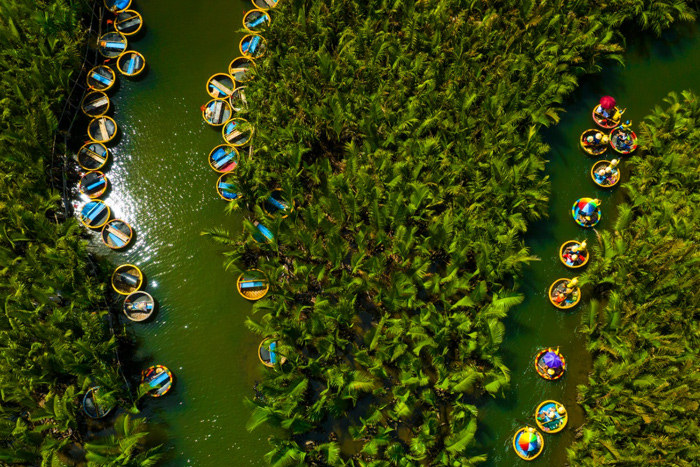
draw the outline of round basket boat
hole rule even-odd
[[[128,9],[131,3],[131,0],[104,0],[104,4],[107,9],[114,13],[122,11]]]
[[[206,88],[207,92],[212,98],[229,99],[235,91],[235,81],[233,77],[227,73],[218,73],[211,76],[207,81]]]
[[[133,77],[139,75],[145,68],[146,64],[145,59],[141,53],[131,50],[133,51],[126,51],[117,58],[117,68],[124,76]]]
[[[599,156],[607,151],[609,140],[609,136],[597,129],[588,129],[582,133],[579,142],[582,149],[588,154],[594,156]]]
[[[233,182],[233,177],[227,173],[223,173],[218,179],[216,184],[216,188],[217,192],[221,198],[227,201],[232,201],[241,197],[241,194],[237,190],[237,186]]]
[[[89,172],[82,176],[79,186],[80,193],[91,198],[98,198],[104,194],[108,186],[108,179],[101,171],[94,171],[93,172]]]
[[[210,167],[215,171],[219,173],[227,173],[233,171],[237,166],[239,159],[239,154],[237,150],[233,145],[227,144],[222,144],[215,147],[210,153],[208,159]]]
[[[593,109],[592,114],[594,122],[599,126],[606,129],[611,129],[615,127],[620,124],[623,112],[618,107],[614,107],[614,109],[609,117],[605,117],[605,115],[601,112],[603,111],[602,107],[598,103]]]
[[[147,320],[153,313],[155,309],[155,301],[151,295],[143,291],[136,291],[126,297],[123,306],[123,310],[128,319],[135,322],[141,322]]]
[[[106,91],[111,88],[112,88],[116,81],[116,73],[109,67],[104,65],[100,65],[93,68],[88,72],[87,79],[87,84],[90,89],[98,91]]]
[[[225,142],[234,146],[239,147],[244,146],[250,142],[254,130],[251,124],[247,120],[240,118],[234,118],[227,121],[222,130],[222,134]]]
[[[110,221],[103,227],[101,236],[105,245],[112,249],[121,249],[127,246],[131,241],[133,237],[133,231],[130,225],[121,219],[114,219]]]
[[[202,116],[205,122],[212,126],[222,126],[230,117],[231,119],[232,112],[230,104],[225,99],[213,99],[202,107]]]
[[[244,57],[249,57],[257,59],[263,56],[265,52],[266,48],[266,42],[264,38],[256,34],[248,34],[242,38],[239,45],[239,49],[241,53]]]
[[[568,309],[572,308],[578,304],[581,298],[581,292],[579,287],[577,287],[575,283],[573,287],[566,287],[573,279],[561,278],[553,282],[549,289],[548,297],[551,303],[556,307],[560,309]]]
[[[116,268],[112,275],[111,281],[113,289],[118,293],[122,295],[128,295],[140,289],[143,283],[144,276],[138,267],[132,264],[123,264]]]
[[[572,208],[572,216],[576,223],[582,227],[589,228],[594,226],[599,223],[602,216],[602,213],[600,207],[600,200],[595,200],[591,198],[581,198],[575,202]]]
[[[259,9],[254,9],[249,11],[244,15],[243,20],[243,25],[244,29],[251,33],[257,33],[264,30],[270,25],[271,19],[268,13],[263,10]]]
[[[638,139],[636,133],[631,130],[626,130],[619,128],[615,128],[610,135],[610,144],[615,151],[623,155],[632,153],[638,148]]]
[[[142,372],[141,384],[151,397],[161,397],[171,390],[174,379],[172,374],[167,367],[160,365],[155,365],[150,367]]]
[[[566,368],[566,363],[563,355],[560,353],[559,348],[546,348],[538,353],[535,358],[535,368],[538,374],[543,378],[547,380],[552,381],[559,379],[564,375]]]
[[[91,120],[88,126],[88,135],[92,141],[104,143],[111,141],[116,136],[117,130],[117,123],[110,117],[106,116],[102,116]]]
[[[237,289],[240,295],[248,300],[255,301],[264,297],[269,292],[269,282],[262,271],[256,269],[246,271],[239,276],[237,280]]]
[[[98,419],[103,418],[109,414],[113,407],[103,401],[100,401],[99,394],[99,386],[89,388],[83,398],[82,405],[85,413],[89,418]]]
[[[107,95],[101,91],[92,91],[85,95],[85,96],[81,102],[81,109],[84,114],[92,118],[100,117],[106,114],[110,107],[110,101]]]
[[[596,162],[591,169],[591,176],[595,184],[603,188],[611,188],[618,184],[621,178],[621,174],[620,169],[616,166],[611,165],[611,161],[602,160]]]
[[[562,244],[560,248],[559,257],[561,261],[566,267],[574,269],[584,267],[590,259],[590,255],[583,244],[583,243],[575,240],[571,240]]]
[[[256,67],[255,61],[249,57],[237,57],[230,63],[229,68],[229,74],[234,78],[237,83],[244,83],[250,80],[252,76],[250,70]]]
[[[278,215],[285,219],[294,210],[294,203],[286,200],[284,191],[280,189],[274,189],[269,196],[263,203],[263,209],[266,214],[271,217],[274,217]]]
[[[100,228],[106,224],[110,217],[110,209],[102,200],[95,199],[85,204],[79,214],[80,221],[86,227],[94,229]]]
[[[135,34],[143,27],[143,20],[141,15],[136,10],[125,10],[116,14],[116,17],[114,22],[114,26],[117,31],[126,36]]]
[[[94,171],[103,167],[108,159],[108,151],[105,145],[97,142],[91,142],[82,146],[78,152],[76,158],[80,167],[87,171]]]
[[[246,86],[242,86],[235,89],[229,99],[232,109],[236,112],[240,112],[243,110],[248,108],[248,105],[245,93]]]
[[[285,356],[281,356],[277,354],[278,346],[278,342],[273,338],[265,338],[260,344],[258,348],[258,357],[263,365],[273,369],[278,362],[282,366],[287,360]]]
[[[541,403],[537,408],[535,412],[535,419],[538,426],[543,432],[551,434],[557,433],[564,429],[568,421],[568,414],[565,407],[561,404],[552,400],[548,400]]]
[[[102,35],[98,42],[98,50],[100,54],[107,58],[114,58],[122,54],[126,50],[128,43],[127,38],[119,32],[113,31]]]
[[[278,3],[278,0],[253,0],[253,2],[252,2],[255,7],[259,9],[266,10],[277,7]]]
[[[255,233],[252,235],[254,240],[258,243],[267,243],[273,240],[274,236],[272,232],[264,225],[258,222],[259,221],[254,221],[253,223],[256,229]]]
[[[513,446],[516,453],[519,457],[527,461],[530,461],[538,457],[542,452],[544,445],[544,441],[542,436],[535,428],[529,427],[523,427],[517,431],[513,438]]]

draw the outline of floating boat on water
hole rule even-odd
[[[88,125],[88,135],[92,141],[104,143],[108,142],[114,138],[117,132],[117,124],[111,117],[105,116],[101,116],[90,121]]]
[[[245,92],[246,86],[242,86],[235,89],[229,99],[232,109],[236,112],[240,112],[248,107],[247,98],[246,100]]]
[[[600,100],[599,104],[594,107],[592,113],[593,119],[598,126],[607,129],[611,129],[620,124],[622,116],[625,110],[621,110],[616,106],[616,102],[614,98],[610,96],[603,96]]]
[[[290,202],[285,199],[285,193],[280,189],[275,189],[267,199],[263,202],[263,209],[271,218],[279,214],[283,218],[285,218],[293,211],[294,203]]]
[[[123,306],[123,310],[128,319],[135,322],[142,322],[149,318],[153,313],[155,309],[155,301],[151,295],[143,291],[136,291],[126,297]]]
[[[223,173],[217,181],[216,188],[217,192],[221,198],[227,201],[232,201],[241,197],[236,186],[232,181],[232,177],[227,173]]]
[[[103,201],[95,199],[85,204],[81,210],[79,216],[81,223],[87,227],[95,229],[100,228],[106,224],[110,217],[110,209]]]
[[[89,172],[82,176],[79,186],[79,192],[92,198],[98,198],[104,194],[108,186],[108,179],[101,171],[94,171],[93,172]]]
[[[279,355],[278,342],[273,338],[265,338],[260,344],[258,348],[258,355],[262,364],[270,368],[274,368],[278,362],[282,366],[286,361],[286,357]]]
[[[609,136],[596,129],[588,129],[582,133],[580,140],[580,145],[583,150],[590,155],[597,156],[603,154],[607,150],[609,141]]]
[[[253,0],[253,2],[252,2],[255,7],[259,9],[266,10],[277,7],[278,3],[278,0]]]
[[[226,122],[222,130],[223,137],[226,143],[239,147],[243,146],[249,143],[253,133],[253,127],[248,121],[242,118],[233,118]]]
[[[570,268],[579,268],[585,266],[589,260],[590,256],[586,249],[586,242],[579,242],[575,240],[571,240],[562,244],[559,255],[560,259],[564,265]]]
[[[213,126],[221,126],[231,117],[232,111],[229,103],[226,100],[217,98],[210,101],[202,107],[202,116],[206,123]]]
[[[273,240],[274,236],[272,232],[265,226],[257,221],[254,221],[253,224],[256,228],[257,232],[253,234],[253,239],[258,243],[267,243]]]
[[[88,171],[93,171],[99,169],[104,166],[108,158],[108,150],[103,144],[96,142],[90,142],[82,146],[78,152],[76,157],[77,161],[81,168]]]
[[[117,68],[124,76],[133,77],[139,75],[145,68],[145,58],[138,52],[132,51],[125,52],[117,58]]]
[[[600,207],[601,202],[599,199],[585,198],[581,198],[575,202],[572,208],[572,216],[576,223],[582,227],[589,228],[595,226],[600,221],[602,214]]]
[[[237,280],[237,289],[240,295],[245,298],[252,301],[258,300],[264,297],[269,292],[269,282],[262,271],[257,269],[253,269],[240,274]]]
[[[611,161],[603,160],[595,163],[591,170],[591,176],[595,184],[604,188],[610,188],[618,184],[621,178],[621,174],[620,170],[617,166],[618,162],[615,158]]]
[[[540,455],[544,446],[544,441],[542,436],[534,427],[523,427],[517,431],[513,438],[513,446],[516,453],[519,457],[527,461],[531,461]]]
[[[206,86],[207,92],[212,98],[229,99],[235,91],[235,81],[233,77],[227,73],[217,73],[209,78]]]
[[[106,114],[110,107],[110,101],[107,95],[101,91],[93,91],[87,94],[86,94],[81,103],[81,109],[84,114],[92,118],[99,117]]]
[[[110,249],[120,249],[125,247],[129,244],[133,237],[133,232],[131,226],[123,220],[117,219],[113,219],[104,226],[102,230],[102,240]]]
[[[621,154],[629,154],[636,150],[638,146],[638,138],[634,131],[620,127],[613,129],[610,135],[610,144],[615,151]]]
[[[118,293],[122,295],[128,295],[140,289],[143,283],[144,276],[138,267],[132,264],[124,264],[117,267],[113,273],[111,280],[113,289]]]
[[[143,24],[142,16],[136,10],[124,10],[118,13],[117,12],[114,22],[114,26],[117,31],[126,36],[136,34],[141,28]]]
[[[113,406],[100,399],[99,394],[100,386],[90,387],[84,396],[82,404],[85,414],[89,417],[95,419],[99,419],[107,416],[112,409]]]
[[[114,58],[122,54],[126,50],[128,43],[127,38],[119,32],[113,31],[102,35],[98,42],[98,50],[101,55],[108,58]]]
[[[549,289],[549,294],[548,294],[550,302],[559,309],[569,309],[577,305],[581,298],[581,294],[577,278],[570,279],[566,278],[560,278],[553,282]]]
[[[104,0],[104,4],[106,8],[112,12],[119,12],[127,9],[131,5],[131,0]]]
[[[243,25],[246,30],[252,33],[256,33],[262,31],[270,25],[271,19],[268,13],[263,10],[259,9],[254,9],[249,11],[244,15],[243,20]]]
[[[250,34],[243,37],[240,42],[239,47],[241,54],[246,57],[251,57],[256,59],[262,57],[266,49],[266,42],[264,38],[256,34]]]
[[[104,65],[100,65],[93,68],[88,72],[87,79],[88,88],[98,91],[105,91],[113,87],[116,81],[116,73],[109,67]]]
[[[568,421],[568,414],[565,407],[561,404],[552,400],[548,400],[541,403],[537,408],[535,412],[535,416],[536,422],[539,428],[546,433],[553,434],[559,432],[564,429]]]
[[[215,147],[209,154],[209,164],[213,170],[219,173],[226,173],[235,169],[239,160],[239,154],[235,147],[229,144],[223,144]]]
[[[142,372],[141,385],[151,397],[161,397],[171,390],[174,380],[173,375],[167,367],[160,365],[155,365],[150,367]]]
[[[255,61],[249,57],[237,57],[230,63],[229,68],[229,74],[234,78],[237,83],[245,83],[251,79],[251,73],[248,71],[256,67]]]
[[[543,378],[551,381],[556,380],[562,377],[566,369],[566,363],[562,354],[560,353],[559,348],[546,348],[538,353],[535,358],[535,367],[538,374]]]

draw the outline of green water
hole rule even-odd
[[[579,89],[567,102],[559,125],[544,131],[544,139],[551,147],[546,172],[552,181],[552,194],[548,219],[532,226],[526,238],[533,254],[542,259],[526,269],[521,291],[525,294],[525,302],[515,309],[506,321],[507,333],[502,349],[505,362],[512,371],[512,386],[503,399],[491,401],[480,407],[479,436],[489,455],[488,467],[520,465],[563,466],[567,464],[565,450],[575,438],[575,431],[583,422],[583,411],[576,403],[576,386],[586,383],[591,366],[591,358],[585,347],[585,339],[575,332],[588,308],[588,295],[584,287],[581,303],[571,310],[562,312],[554,308],[547,299],[548,288],[555,279],[573,276],[577,273],[564,267],[557,257],[560,244],[570,239],[587,240],[589,245],[595,244],[595,232],[577,227],[570,214],[573,203],[580,197],[596,197],[602,200],[603,217],[596,229],[610,229],[616,217],[615,205],[622,199],[620,189],[601,190],[591,181],[590,170],[594,161],[614,157],[609,149],[603,157],[595,158],[586,155],[578,148],[578,138],[584,130],[595,127],[591,117],[592,109],[602,95],[613,95],[622,108],[627,107],[626,118],[633,120],[633,129],[671,91],[680,92],[687,89],[700,90],[700,29],[685,26],[659,40],[637,37],[629,39],[625,68],[607,63],[603,72],[583,79]],[[570,414],[567,429],[557,434],[544,434],[545,447],[540,457],[530,462],[519,459],[513,450],[512,438],[518,428],[527,423],[534,425],[534,412],[539,403],[549,398],[565,404]],[[567,372],[561,380],[550,382],[539,377],[534,370],[534,357],[541,348],[561,346],[567,362]],[[622,184],[630,177],[622,159]]]
[[[140,0],[133,5],[144,16],[145,30],[130,46],[144,55],[149,65],[145,76],[135,82],[120,78],[119,88],[112,92],[113,116],[122,130],[118,141],[109,145],[115,159],[105,171],[112,185],[105,199],[117,216],[130,222],[136,233],[135,243],[123,253],[97,247],[116,264],[130,262],[140,266],[149,279],[147,289],[161,304],[157,316],[148,323],[127,325],[140,342],[136,359],[145,367],[156,362],[167,366],[177,375],[174,389],[162,399],[146,400],[143,412],[156,423],[156,434],[164,440],[169,466],[263,466],[269,432],[261,428],[250,434],[244,427],[249,414],[241,399],[253,396],[253,384],[265,370],[255,356],[258,339],[242,325],[252,306],[235,292],[235,277],[223,271],[220,247],[198,234],[206,227],[222,226],[234,231],[241,229],[240,218],[223,215],[224,204],[213,188],[218,177],[207,164],[208,151],[222,142],[221,132],[204,124],[199,107],[209,99],[204,87],[208,77],[225,69],[238,52],[242,11],[252,9],[250,2],[213,0]],[[545,133],[552,150],[548,167],[553,193],[549,221],[534,225],[527,242],[542,261],[529,268],[522,289],[527,299],[507,321],[508,335],[502,349],[514,382],[506,397],[481,406],[481,442],[488,448],[491,466],[512,465],[519,462],[512,449],[511,436],[524,421],[532,423],[534,407],[544,398],[562,401],[571,410],[568,430],[545,438],[545,450],[536,465],[564,465],[563,448],[571,442],[574,428],[581,423],[582,413],[575,405],[575,385],[583,382],[590,365],[583,341],[574,332],[586,307],[586,298],[570,313],[557,312],[546,300],[546,290],[555,278],[571,276],[555,256],[561,242],[573,238],[593,240],[593,233],[580,230],[568,215],[572,204],[580,196],[597,196],[604,200],[604,217],[598,228],[608,228],[615,211],[610,206],[617,195],[594,189],[589,173],[592,162],[577,149],[577,136],[592,125],[590,110],[601,94],[613,94],[628,111],[627,116],[637,122],[670,91],[686,89],[700,82],[700,48],[695,34],[686,39],[632,46],[627,69],[609,66],[605,74],[586,80],[563,115],[561,125]],[[532,358],[543,346],[561,346],[569,366],[564,380],[550,384],[534,373]]]

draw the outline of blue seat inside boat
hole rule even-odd
[[[125,245],[125,242],[118,238],[118,237],[111,233],[110,234],[109,232],[108,237],[116,246],[121,246]]]
[[[270,345],[270,362],[273,364],[277,363],[276,362],[276,352],[275,354],[276,346],[276,342],[272,342]]]
[[[233,192],[227,191],[222,191],[222,194],[224,198],[229,199],[236,199],[238,196],[238,194]]]
[[[236,186],[232,184],[220,182],[218,187],[224,190],[235,190],[236,188]]]
[[[215,161],[215,164],[217,168],[219,168],[223,166],[229,162],[233,159],[233,154],[229,153],[225,158],[218,160],[220,161]]]
[[[254,36],[256,37],[253,37],[249,44],[248,49],[248,53],[253,54],[257,48],[258,45],[260,41],[260,37],[258,36]]]
[[[101,203],[95,203],[85,216],[88,220],[94,220],[106,207],[107,206]],[[90,203],[86,206],[86,207],[90,205]]]
[[[227,153],[227,151],[226,150],[222,148],[218,148],[212,155],[212,159],[215,161],[217,161],[224,157]]]
[[[240,285],[241,289],[253,288],[260,287],[264,287],[264,282],[260,281],[256,281],[254,282],[242,282]]]
[[[266,15],[263,14],[250,23],[249,22],[248,27],[253,28],[263,23],[266,19]]]
[[[166,382],[169,378],[169,377],[168,373],[164,371],[164,372],[160,373],[157,377],[150,381],[149,385],[152,387],[156,387]]]
[[[127,45],[121,42],[107,41],[106,40],[104,47],[110,49],[121,50],[125,49],[126,46]]]
[[[139,56],[132,56],[129,61],[128,67],[127,70],[127,74],[132,74],[134,71],[137,63],[138,57]]]
[[[125,273],[120,273],[120,276],[123,281],[132,286],[137,286],[139,281],[138,277],[131,274]]]
[[[92,73],[91,77],[101,83],[105,85],[109,85],[111,84],[111,80],[106,78],[100,74],[98,73]]]
[[[288,207],[282,203],[274,198],[273,197],[269,197],[267,201],[274,206],[281,210],[284,210]]]
[[[102,178],[97,181],[93,183],[86,188],[87,191],[90,191],[95,189],[105,184],[105,182],[103,178]]]

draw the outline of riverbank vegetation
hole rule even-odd
[[[118,344],[107,323],[106,287],[104,276],[89,257],[79,224],[74,218],[63,219],[60,194],[51,188],[53,135],[68,91],[69,80],[82,65],[82,50],[86,37],[81,22],[84,7],[80,2],[7,0],[0,4],[0,285],[3,311],[0,315],[0,464],[37,465],[93,465],[153,465],[152,453],[144,453],[140,441],[145,435],[141,422],[120,417],[115,435],[107,438],[97,438],[89,432],[87,420],[80,408],[82,394],[93,384],[103,388],[102,397],[131,407],[132,402],[115,360]]]
[[[253,213],[240,236],[213,229],[207,233],[228,246],[225,265],[235,273],[252,268],[262,269],[275,285],[266,298],[257,302],[247,327],[261,336],[277,336],[288,363],[266,374],[252,401],[251,430],[265,423],[286,429],[287,437],[271,439],[270,465],[295,465],[302,460],[310,465],[476,465],[485,458],[474,445],[479,396],[498,396],[510,380],[509,370],[497,353],[505,332],[501,319],[523,298],[515,291],[522,266],[533,259],[521,240],[529,222],[545,215],[550,190],[543,171],[547,149],[538,136],[539,127],[558,122],[561,102],[575,87],[579,75],[597,70],[601,59],[620,60],[621,47],[614,29],[627,19],[638,19],[649,29],[663,29],[675,20],[694,17],[686,2],[624,2],[609,6],[578,2],[458,2],[451,0],[388,3],[376,0],[323,2],[286,1],[273,11],[272,27],[265,33],[269,48],[246,92],[250,107],[246,118],[255,125],[253,157],[242,160],[234,175],[243,197],[229,205]],[[298,207],[288,218],[267,218],[260,206],[271,190],[281,188]],[[262,221],[275,235],[271,243],[259,244],[252,239],[254,220]]]
[[[700,278],[698,274],[700,234],[697,227],[700,223],[700,170],[697,163],[697,149],[700,145],[700,105],[697,95],[687,92],[681,95],[671,94],[666,100],[667,108],[657,107],[639,128],[643,152],[626,163],[632,170],[630,181],[624,185],[627,201],[619,206],[614,232],[601,232],[589,266],[581,280],[593,285],[600,299],[583,320],[583,328],[590,338],[589,347],[596,360],[587,386],[579,386],[579,396],[588,416],[580,439],[569,451],[570,463],[579,466],[621,465],[659,465],[694,466],[700,463],[698,410],[700,406],[699,335]]]

